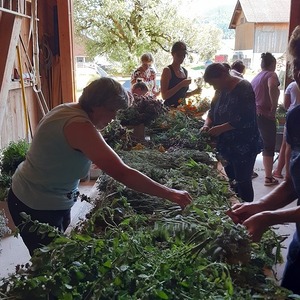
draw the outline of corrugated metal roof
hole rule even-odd
[[[239,0],[240,4],[248,22],[259,23],[282,23],[289,22],[290,16],[290,10],[291,0]]]
[[[288,23],[290,18],[290,12],[291,0],[238,0],[233,13],[229,28],[234,29],[236,26],[236,22],[242,10],[244,12],[247,22],[254,23]]]

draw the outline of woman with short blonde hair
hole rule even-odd
[[[152,54],[150,53],[144,53],[141,57],[141,65],[132,73],[131,78],[131,88],[136,82],[137,84],[138,80],[144,82],[147,86],[149,91],[149,95],[156,96],[160,93],[157,91],[156,82],[156,72],[154,68],[153,67],[154,59]]]

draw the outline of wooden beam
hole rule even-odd
[[[63,102],[75,102],[75,89],[74,66],[74,61],[73,38],[73,6],[71,0],[59,0],[57,2],[58,22],[59,40],[60,50],[59,48],[60,56],[61,74],[62,96]]]
[[[22,17],[18,16],[8,13],[3,12],[0,21],[0,34],[1,38],[0,57],[0,128],[2,128],[3,122],[5,116],[7,100],[8,95],[11,84],[12,75],[16,53],[16,47],[18,43],[22,22]],[[0,138],[0,146],[1,144],[1,136]]]
[[[299,25],[300,25],[300,1],[298,0],[291,0],[290,14],[289,33],[288,35],[289,39],[294,29]],[[292,80],[289,75],[289,66],[287,63],[286,69],[285,84],[285,88],[287,87],[290,82],[292,82]]]
[[[298,25],[300,25],[300,1],[298,0],[291,0],[290,20],[289,31],[289,38],[294,28]]]

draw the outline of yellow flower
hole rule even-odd
[[[158,150],[163,153],[164,152],[166,151],[164,147],[161,145],[160,144]]]
[[[132,150],[142,150],[146,147],[140,143],[137,143],[133,148],[132,146]]]

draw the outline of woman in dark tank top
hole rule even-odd
[[[164,104],[168,106],[176,107],[180,104],[180,100],[182,100],[196,94],[200,94],[200,88],[190,92],[188,91],[191,80],[188,76],[187,70],[181,66],[186,56],[187,52],[186,44],[182,41],[178,41],[173,44],[171,51],[173,58],[172,64],[164,68],[161,77],[161,93],[164,100]]]

